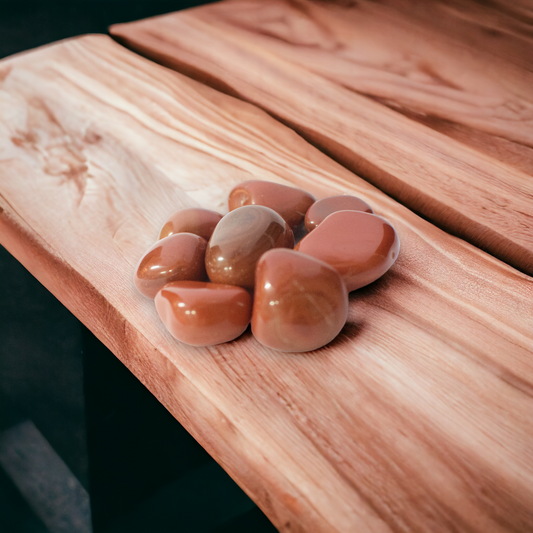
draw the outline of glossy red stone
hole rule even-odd
[[[400,245],[398,235],[388,221],[376,215],[357,211],[340,211],[330,215],[298,244],[298,250],[324,261],[332,266],[341,274],[349,292],[373,282],[383,275],[393,264],[398,257]]]
[[[246,329],[251,319],[252,303],[250,294],[244,289],[240,287],[210,283],[180,281],[167,284],[158,292],[155,298],[156,309],[162,321],[173,337],[180,341],[193,346],[204,346],[217,344],[230,341],[241,335]]]
[[[223,216],[215,211],[194,207],[182,209],[174,213],[167,219],[160,232],[159,239],[178,233],[192,233],[200,236],[208,242],[216,226]]]
[[[134,273],[134,284],[141,294],[150,298],[154,298],[157,292],[166,284],[172,281],[185,280],[193,280],[202,281],[207,278],[205,268],[205,254],[207,243],[202,237],[189,233],[177,233],[156,242],[142,257]]]
[[[205,261],[207,273],[211,282],[240,286],[250,289],[254,288],[255,270],[257,262],[263,253],[273,248],[283,247],[292,248],[294,244],[294,237],[292,231],[286,222],[274,211],[268,207],[254,205],[241,207],[227,214],[219,223],[215,229],[207,247]]]
[[[305,229],[309,232],[316,228],[325,218],[334,212],[346,210],[353,211],[360,211],[369,213],[373,213],[372,208],[364,201],[354,196],[346,195],[338,195],[324,198],[315,202],[308,210],[305,217]]]
[[[229,196],[228,203],[230,211],[242,206],[249,205],[260,205],[268,207],[276,211],[289,225],[292,229],[302,223],[306,213],[309,208],[315,201],[314,197],[305,191],[295,188],[266,181],[252,180],[241,183],[232,190]]]
[[[255,297],[252,318],[252,331],[257,340],[264,345],[277,350],[287,352],[302,352],[315,350],[327,344],[336,337],[346,322],[348,310],[348,293],[339,273],[329,265],[314,258],[292,250],[277,249],[264,253],[257,265]]]

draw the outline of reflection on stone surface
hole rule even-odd
[[[157,292],[168,282],[182,280],[193,280],[202,281],[206,279],[205,266],[204,262],[207,243],[202,237],[189,233],[178,233],[164,238],[155,243],[145,254],[140,261],[135,271],[134,280],[135,285],[141,294],[150,298],[154,298]]]
[[[303,222],[305,214],[315,200],[313,196],[302,190],[271,182],[256,180],[252,180],[241,183],[232,190],[229,196],[228,203],[230,211],[242,206],[249,205],[260,205],[268,207],[276,211],[289,225],[293,229]]]
[[[214,211],[206,209],[193,207],[195,208],[187,208],[177,211],[170,216],[162,227],[159,237],[161,239],[170,235],[178,233],[192,233],[200,236],[208,242],[216,226],[222,217],[222,215]]]
[[[372,208],[364,201],[354,196],[346,195],[338,195],[329,197],[319,200],[312,205],[308,210],[305,217],[305,228],[309,233],[315,228],[328,216],[334,212],[345,210],[354,211],[360,211],[369,213],[373,213]]]
[[[214,231],[206,251],[206,268],[209,278],[212,282],[239,286],[250,289],[254,288],[255,270],[257,262],[263,253],[273,248],[283,247],[292,248],[294,244],[294,239],[292,231],[286,222],[276,212],[269,208],[255,205],[241,207],[227,214],[219,223]]]
[[[264,253],[257,266],[256,287],[252,321],[252,331],[257,340],[266,346],[277,350],[289,352],[301,352],[314,350],[323,346],[335,338],[346,322],[348,310],[348,295],[347,290],[338,272],[328,264],[292,250],[278,249]]]
[[[342,276],[349,292],[373,282],[385,273],[393,264],[398,256],[400,245],[398,235],[392,226],[383,218],[372,214],[354,211],[340,211],[330,215],[315,229],[302,240],[297,247],[299,251],[322,260],[334,267]]]
[[[250,322],[252,301],[249,293],[241,287],[211,283],[187,281],[179,281],[168,284],[158,292],[155,298],[156,309],[162,321],[172,335],[179,341],[195,346],[213,345],[233,340],[243,333]]]

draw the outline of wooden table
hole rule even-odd
[[[524,532],[533,529],[533,287],[531,255],[531,95],[525,89],[530,79],[529,35],[512,10],[496,21],[505,27],[502,46],[467,54],[471,72],[483,77],[489,52],[496,74],[482,84],[486,99],[473,90],[463,98],[480,109],[477,116],[451,112],[459,94],[445,90],[444,75],[429,59],[466,71],[454,49],[420,48],[415,30],[455,42],[465,36],[476,50],[483,38],[468,29],[472,25],[493,26],[499,3],[479,17],[477,3],[433,4],[442,16],[436,20],[420,7],[408,16],[400,0],[351,8],[304,2],[257,2],[237,0],[114,28],[113,33],[140,51],[236,96],[230,96],[142,58],[100,34],[73,39],[0,61],[0,242],[115,353],[262,508],[280,531],[429,531]],[[396,226],[403,246],[397,263],[383,279],[351,295],[348,323],[337,339],[323,349],[307,354],[282,354],[263,348],[248,332],[230,344],[198,349],[175,342],[160,324],[152,303],[136,293],[131,282],[135,262],[154,240],[165,217],[180,207],[194,205],[225,211],[225,196],[236,183],[253,178],[297,185],[320,197],[346,192],[362,197]],[[404,42],[424,57],[388,77],[371,63],[389,64],[386,55],[405,54]],[[495,90],[513,95],[511,108],[525,118],[512,126],[491,111]],[[359,85],[361,78],[352,64],[364,64],[387,82],[382,91]],[[386,91],[405,78],[413,80],[395,102]],[[335,38],[335,27],[344,40],[369,39],[358,47]],[[503,84],[499,67],[513,73]],[[371,33],[371,22],[389,28]],[[459,17],[463,28],[445,17]],[[418,94],[426,107],[414,106]],[[362,26],[350,33],[361,15]],[[405,32],[397,42],[392,31]],[[463,83],[475,88],[476,78]]]

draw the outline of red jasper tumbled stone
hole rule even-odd
[[[263,253],[273,248],[283,247],[292,248],[294,244],[294,237],[291,229],[281,216],[268,207],[253,205],[238,208],[224,216],[215,229],[207,247],[205,259],[207,273],[211,282],[240,286],[252,290],[254,286],[256,264]]]
[[[252,318],[252,331],[257,340],[265,346],[284,352],[302,352],[314,350],[323,346],[335,338],[346,322],[348,310],[348,295],[347,290],[338,272],[328,264],[314,258],[292,250],[276,249],[263,254],[257,266],[255,295]]]
[[[148,298],[154,298],[157,292],[166,284],[172,281],[185,280],[193,280],[202,281],[206,279],[205,262],[204,264],[207,241],[200,236],[189,233],[178,233],[164,238],[156,242],[144,255],[138,264],[134,274],[134,283],[139,292]]]
[[[314,229],[328,216],[334,212],[346,210],[353,211],[360,211],[369,213],[373,213],[372,208],[364,201],[354,196],[346,195],[339,195],[324,198],[315,202],[308,210],[305,217],[305,228],[309,233]]]
[[[160,232],[159,239],[178,233],[192,233],[200,236],[207,241],[210,239],[214,229],[223,216],[215,211],[206,209],[193,207],[179,210],[174,213],[167,219]]]
[[[381,217],[373,214],[354,211],[339,211],[330,215],[315,229],[301,240],[297,247],[300,252],[310,255],[324,261],[334,267],[341,275],[349,292],[362,287],[378,279],[392,266],[398,256],[400,245],[398,235],[390,223]]]
[[[235,187],[230,193],[228,203],[230,211],[242,206],[251,205],[260,205],[268,207],[277,212],[289,225],[293,229],[303,222],[306,213],[310,206],[315,202],[315,198],[305,191],[295,188],[271,182],[258,180],[251,180],[242,183]]]
[[[211,283],[180,281],[167,284],[158,292],[155,298],[156,309],[163,323],[169,331],[177,340],[193,346],[204,346],[217,344],[230,341],[241,335],[245,330],[250,322],[252,306],[251,296],[246,290],[240,287]]]

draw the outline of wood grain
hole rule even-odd
[[[384,2],[313,2],[306,0],[230,0],[188,11],[112,27],[110,32],[124,43],[147,56],[222,90],[258,105],[294,129],[333,158],[440,227],[463,238],[525,272],[533,275],[533,118],[532,25],[519,24],[512,14],[506,15],[496,36],[487,31],[495,8],[485,10],[475,2],[464,2],[469,10],[457,9],[458,2],[417,2],[405,0],[388,0]],[[480,10],[486,15],[475,27],[474,20]]]
[[[282,532],[525,532],[533,529],[533,361],[532,279],[427,222],[330,159],[262,111],[134,55],[104,36],[87,36],[0,61],[0,242],[73,312],[94,331],[253,498]],[[318,197],[345,192],[359,195],[396,226],[402,246],[398,261],[385,278],[351,295],[349,321],[338,338],[327,347],[309,354],[281,354],[261,347],[248,332],[234,343],[197,349],[174,342],[157,319],[152,302],[135,293],[132,280],[134,264],[156,237],[161,224],[176,207],[196,205],[223,210],[227,192],[237,183],[251,177],[304,187]]]

